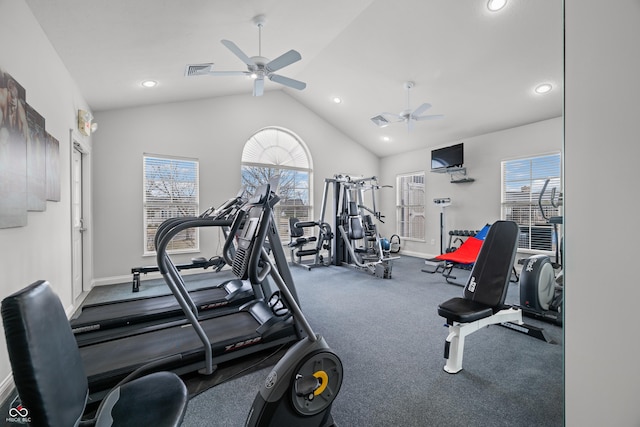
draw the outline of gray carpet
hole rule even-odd
[[[462,372],[452,375],[444,372],[443,348],[447,332],[444,319],[437,315],[437,304],[462,293],[462,287],[446,283],[442,275],[422,273],[423,259],[404,256],[393,263],[392,279],[383,279],[346,267],[331,266],[308,271],[294,266],[292,270],[303,310],[316,332],[322,334],[342,360],[344,368],[344,382],[333,406],[333,416],[339,427],[426,426],[560,426],[564,425],[563,354],[563,331],[560,327],[525,317],[525,322],[544,328],[548,336],[559,344],[549,344],[499,326],[491,326],[466,337]],[[261,383],[284,350],[274,355],[270,353],[257,355],[241,364],[221,368],[210,378],[193,375],[186,379],[192,397],[183,426],[241,427]],[[142,281],[140,293],[131,293],[131,283],[95,288],[87,298],[86,304],[110,300],[166,294],[168,290],[162,279]],[[184,276],[189,289],[216,284],[233,277],[229,269],[217,273],[209,272]],[[518,284],[511,283],[506,303],[518,303]],[[468,272],[457,271],[461,283]],[[10,400],[2,403],[6,414]]]
[[[423,259],[404,256],[393,264],[392,279],[382,279],[345,267],[327,267],[308,271],[293,267],[293,273],[303,309],[316,332],[321,333],[341,358],[344,366],[344,383],[333,407],[333,415],[339,426],[471,426],[562,426],[563,422],[562,328],[527,318],[528,323],[544,327],[550,337],[560,344],[549,344],[498,326],[491,326],[467,337],[462,371],[455,375],[444,373],[443,347],[447,331],[436,310],[438,304],[452,297],[461,295],[462,288],[445,282],[441,275],[422,273]],[[219,385],[196,396],[190,402],[183,426],[242,426],[252,401],[269,368],[258,371]],[[518,284],[510,284],[508,302],[518,302]]]

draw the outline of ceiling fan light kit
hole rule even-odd
[[[415,83],[411,81],[406,81],[403,85],[407,92],[407,109],[398,114],[383,112],[375,116],[370,119],[373,123],[380,127],[387,127],[390,123],[401,122],[406,122],[408,130],[411,131],[413,127],[413,123],[416,121],[430,120],[443,118],[443,115],[422,115],[427,109],[431,108],[431,104],[427,103],[422,104],[413,111],[410,107],[410,91],[415,85]]]
[[[253,88],[253,96],[262,96],[264,92],[264,77],[268,78],[269,80],[293,89],[302,90],[306,88],[306,83],[274,73],[277,71],[302,59],[300,53],[292,49],[286,52],[273,60],[263,57],[261,53],[261,31],[266,22],[266,17],[263,15],[257,15],[251,20],[259,28],[258,55],[250,57],[241,50],[234,42],[224,39],[220,42],[226,47],[247,66],[247,71],[213,71],[213,63],[193,64],[187,65],[185,71],[185,76],[211,75],[216,76],[243,75],[248,76],[253,79],[254,83]]]

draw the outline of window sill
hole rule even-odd
[[[184,254],[190,254],[199,253],[201,252],[199,248],[195,249],[171,250],[167,251],[167,254],[171,255]],[[143,253],[142,257],[153,257],[157,256],[157,252],[153,251],[155,252],[147,252]]]

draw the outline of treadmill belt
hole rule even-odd
[[[91,382],[93,376],[112,373],[118,374],[131,372],[138,367],[153,360],[177,354],[186,354],[203,350],[202,342],[190,324],[127,337],[80,348],[81,355],[85,369],[86,374]],[[258,336],[256,328],[260,325],[251,314],[246,312],[237,312],[228,315],[202,321],[201,324],[214,347],[229,341],[240,341],[247,336]]]
[[[71,328],[78,328],[103,322],[108,323],[121,323],[123,320],[126,324],[128,319],[135,319],[140,317],[149,318],[174,315],[183,312],[173,294],[161,296],[120,301],[112,303],[92,305],[83,307],[81,314],[76,318],[71,320]],[[190,291],[190,295],[196,305],[223,300],[228,295],[226,289],[214,287]]]

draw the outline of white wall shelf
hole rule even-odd
[[[434,169],[430,172],[439,173],[449,173],[451,178],[450,183],[470,183],[476,180],[467,176],[466,167],[451,167],[447,168]]]

